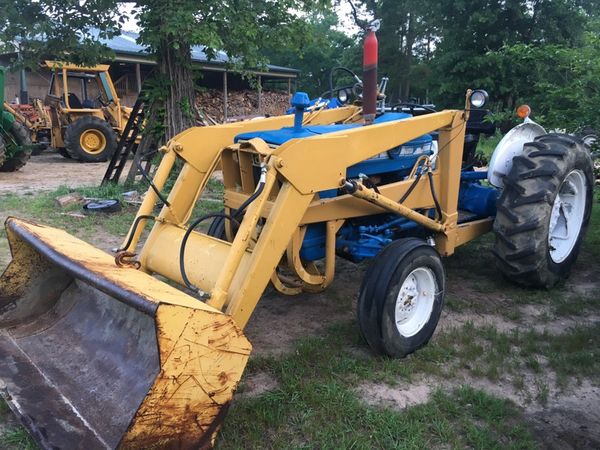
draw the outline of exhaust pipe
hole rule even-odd
[[[376,113],[378,89],[377,82],[378,50],[378,41],[375,33],[379,28],[379,20],[372,23],[368,28],[363,47],[363,118],[366,125],[373,123]]]

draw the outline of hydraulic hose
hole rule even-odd
[[[416,176],[414,180],[411,184],[408,189],[399,201],[399,203],[403,203],[409,196],[412,192],[418,183],[422,175],[422,171],[419,171]]]
[[[183,280],[186,286],[191,290],[197,293],[200,292],[200,289],[193,285],[189,279],[186,273],[185,268],[185,251],[186,245],[190,235],[199,224],[206,220],[210,218],[222,217],[231,221],[236,222],[232,216],[222,213],[213,213],[204,215],[194,220],[194,221],[188,228],[185,233],[180,247],[179,260],[180,271]],[[201,297],[206,298],[206,295],[202,294]]]
[[[163,203],[164,204],[168,207],[170,207],[170,203],[167,200],[158,189],[150,176],[143,167],[140,161],[136,159],[135,160],[138,169],[149,184],[155,193]]]
[[[132,241],[140,222],[144,219],[149,220],[155,220],[157,219],[153,216],[149,215],[141,215],[136,218],[134,222],[130,233],[129,234],[128,239],[126,243],[123,247],[116,250],[116,252],[120,252],[125,250],[126,249],[131,245]]]
[[[431,193],[435,204],[437,215],[438,213],[438,219],[441,220],[442,218],[442,211],[436,193],[433,180],[432,172],[428,171],[427,173],[429,181]]]
[[[192,284],[187,275],[185,269],[185,250],[189,237],[196,227],[202,222],[210,218],[221,217],[239,225],[237,218],[241,216],[245,210],[256,198],[260,196],[264,189],[265,183],[266,168],[264,165],[261,169],[261,175],[258,186],[253,194],[237,209],[230,215],[223,213],[215,213],[204,215],[194,220],[194,221],[188,228],[185,233],[180,247],[179,260],[180,272],[185,285],[191,290],[196,293],[200,293],[200,289]],[[209,298],[208,293],[201,293],[201,298]]]

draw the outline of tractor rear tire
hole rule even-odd
[[[111,125],[104,120],[93,116],[87,116],[79,119],[69,125],[65,132],[64,142],[66,151],[72,158],[80,160],[84,162],[100,162],[108,160],[114,152],[117,146],[117,137]]]
[[[384,248],[373,260],[363,280],[357,305],[357,317],[361,334],[375,353],[398,358],[402,358],[426,345],[435,331],[442,309],[445,290],[445,272],[440,256],[436,250],[420,238],[405,238],[393,242]]]
[[[11,129],[7,130],[17,146],[19,147],[16,152],[6,159],[6,156],[4,162],[0,167],[0,172],[11,172],[16,171],[23,167],[30,158],[32,150],[31,138],[28,129],[18,122],[14,122]],[[5,143],[5,152],[8,153],[6,147],[11,144]]]
[[[533,142],[525,144],[521,155],[514,158],[512,168],[504,179],[504,189],[497,203],[497,214],[494,224],[496,239],[494,250],[498,267],[507,278],[525,286],[548,288],[568,277],[575,261],[590,217],[593,197],[593,174],[591,158],[582,141],[575,137],[563,134],[548,134],[537,137]]]

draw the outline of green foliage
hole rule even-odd
[[[295,68],[301,71],[298,80],[297,89],[308,92],[312,96],[318,96],[329,89],[329,74],[331,69],[336,66],[350,66],[354,71],[359,69],[356,56],[360,56],[357,50],[356,41],[334,28],[338,23],[337,17],[333,12],[329,11],[324,13],[314,12],[308,15],[304,24],[304,29],[299,43],[297,39],[288,41],[288,45],[281,46],[279,43],[268,41],[264,43],[264,53],[270,61],[277,64]],[[349,81],[350,85],[355,81]]]
[[[156,125],[147,135],[170,136],[193,123],[194,74],[189,53],[191,45],[203,45],[208,58],[227,58],[229,70],[237,70],[247,75],[250,67],[262,67],[268,62],[301,69],[297,87],[316,96],[328,89],[330,68],[343,64],[360,74],[362,32],[352,37],[337,30],[338,18],[331,8],[332,3],[350,5],[356,23],[363,29],[373,17],[383,19],[378,33],[380,51],[379,74],[390,78],[387,95],[390,102],[412,99],[433,101],[438,107],[462,107],[466,88],[486,88],[490,94],[495,115],[505,129],[513,122],[512,112],[520,102],[530,103],[538,121],[550,128],[558,127],[573,130],[583,125],[600,126],[597,111],[600,93],[600,5],[598,0],[559,0],[553,1],[497,0],[441,2],[433,0],[238,0],[234,2],[211,0],[144,0],[137,2],[133,13],[141,28],[139,42],[155,54],[159,63],[147,93],[157,106],[151,116]],[[39,0],[35,2],[0,0],[0,40],[3,50],[15,50],[17,41],[25,58],[19,63],[31,65],[47,55],[80,63],[92,64],[113,57],[101,40],[115,35],[127,18],[118,0]]]
[[[0,51],[7,52],[22,51],[23,60],[13,62],[36,67],[42,57],[50,55],[59,60],[67,60],[79,64],[96,64],[112,58],[113,54],[101,41],[105,38],[110,38],[119,33],[120,28],[127,19],[127,15],[118,11],[115,0],[96,0],[82,2],[78,0],[44,0],[36,1],[0,0]]]
[[[480,2],[463,0],[459,2],[441,2],[437,11],[442,22],[443,36],[437,48],[432,66],[435,77],[433,88],[437,92],[439,105],[456,106],[462,104],[466,87],[488,89],[498,110],[514,109],[517,100],[514,91],[525,83],[522,76],[529,68],[515,63],[510,57],[497,53],[500,49],[517,44],[535,45],[539,43],[570,46],[580,44],[586,18],[573,1],[539,2],[530,2],[523,0],[487,0]]]
[[[516,98],[531,105],[537,111],[544,116],[543,123],[550,128],[565,128],[572,131],[585,125],[600,128],[600,117],[597,112],[600,101],[600,36],[595,32],[587,32],[584,36],[584,44],[579,47],[569,47],[564,45],[550,44],[533,45],[529,44],[517,44],[504,47],[491,56],[497,58],[510,60],[513,65],[521,69],[519,77],[522,81],[514,86],[514,94]]]
[[[390,76],[389,93],[394,100],[412,98],[432,100],[438,107],[462,107],[466,88],[485,88],[490,94],[494,117],[504,131],[514,124],[514,108],[524,101],[532,106],[535,119],[549,128],[565,128],[572,131],[584,125],[599,127],[598,108],[600,91],[599,6],[597,0],[569,0],[545,1],[513,0],[462,0],[451,2],[428,1],[346,0],[354,5],[356,23],[364,27],[370,17],[383,19],[378,35],[380,44],[380,74]]]
[[[153,74],[154,84],[148,93],[150,112],[148,121],[152,123],[142,145],[144,149],[153,146],[147,142],[157,135],[169,138],[192,125],[194,116],[194,81],[190,51],[192,46],[202,45],[208,59],[223,58],[219,51],[225,52],[230,69],[244,70],[250,67],[262,67],[267,60],[261,49],[265,43],[284,46],[297,41],[296,48],[302,44],[306,28],[300,14],[306,11],[319,11],[328,4],[327,0],[240,0],[230,2],[212,0],[143,0],[136,2],[134,14],[141,29],[138,41],[154,54],[158,64]],[[118,7],[124,2],[117,0],[39,0],[35,2],[24,2],[20,0],[0,0],[3,16],[0,20],[0,42],[8,43],[4,50],[17,51],[16,41],[22,57],[15,65],[28,64],[32,66],[47,55],[81,64],[95,64],[112,56],[101,40],[116,35],[127,17]]]

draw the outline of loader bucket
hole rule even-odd
[[[249,357],[251,345],[230,317],[139,270],[117,267],[110,255],[62,231],[9,217],[5,225],[13,259],[0,278],[0,392],[42,448],[53,449],[140,448],[204,448],[212,445]]]

